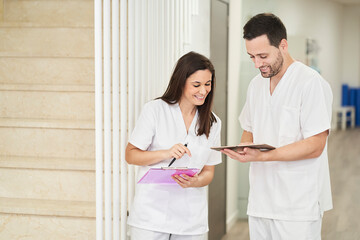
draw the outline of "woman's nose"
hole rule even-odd
[[[200,86],[199,93],[204,94],[206,93],[206,87],[204,86]]]

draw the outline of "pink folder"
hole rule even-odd
[[[146,173],[138,182],[140,184],[162,184],[166,185],[173,184],[177,184],[171,177],[171,176],[185,174],[189,176],[193,176],[200,171],[198,170],[200,169],[192,168],[175,168],[169,167],[171,168],[150,168]]]

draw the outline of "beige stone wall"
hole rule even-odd
[[[0,239],[19,239],[24,236],[28,239],[95,239],[95,222],[94,109],[94,70],[93,1],[89,0],[0,0],[0,212]]]
[[[0,22],[4,21],[3,20],[3,0],[0,0]]]

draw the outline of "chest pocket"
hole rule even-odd
[[[280,118],[279,139],[279,145],[281,146],[289,144],[294,142],[297,141],[300,134],[300,110],[297,108],[283,106],[280,112]]]

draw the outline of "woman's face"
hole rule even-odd
[[[212,81],[211,83],[212,76],[211,72],[207,69],[203,70],[199,70],[195,72],[187,78],[184,89],[181,99],[181,103],[186,103],[191,104],[197,106],[204,104],[206,98],[212,87]]]

